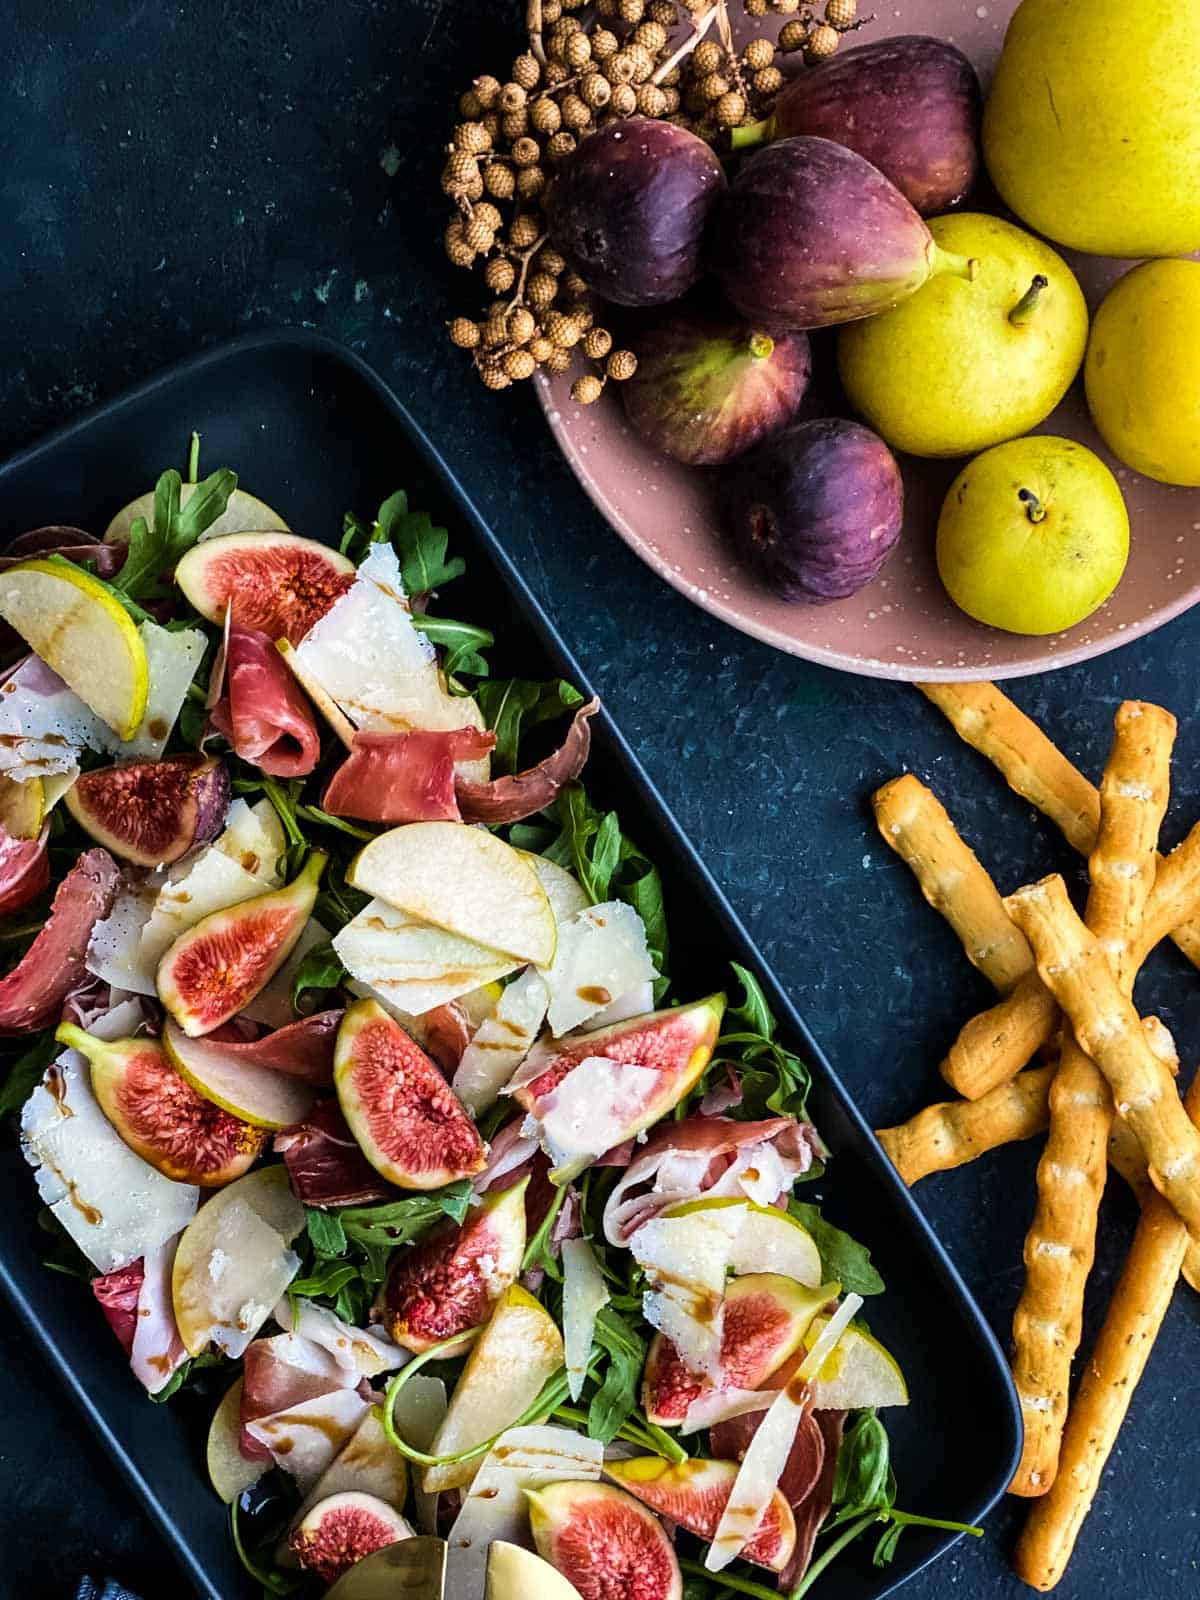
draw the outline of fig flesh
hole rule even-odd
[[[685,129],[660,120],[627,117],[594,133],[560,166],[548,199],[550,239],[565,253],[594,294],[624,306],[651,306],[680,298],[700,277],[703,233],[714,206],[727,187],[722,165],[709,145]]]
[[[501,1293],[515,1281],[521,1269],[526,1240],[525,1193],[528,1179],[507,1189],[487,1194],[479,1205],[471,1210],[462,1224],[439,1225],[411,1248],[395,1253],[384,1292],[384,1324],[392,1340],[416,1354],[425,1351],[434,1344],[485,1323]],[[449,1360],[466,1348],[466,1344],[447,1347],[441,1358]]]
[[[312,851],[302,871],[286,887],[256,896],[204,918],[178,937],[159,961],[156,978],[159,998],[186,1035],[193,1038],[209,1033],[241,1011],[265,986],[284,963],[309,922],[326,858],[322,852]]]
[[[791,79],[778,97],[767,122],[732,132],[735,149],[762,140],[814,135],[848,147],[883,172],[923,217],[937,214],[961,202],[975,183],[980,161],[979,141],[982,99],[978,78],[969,59],[951,43],[931,36],[907,35],[873,41],[843,52]]]
[[[157,1041],[149,1038],[103,1041],[72,1024],[60,1024],[55,1038],[84,1055],[90,1063],[92,1088],[108,1120],[127,1145],[156,1170],[173,1181],[205,1187],[218,1187],[246,1173],[263,1150],[266,1136],[199,1095],[176,1071]]]
[[[570,1481],[547,1485],[526,1495],[530,1505],[530,1525],[538,1553],[574,1585],[583,1600],[683,1600],[682,1576],[672,1543],[658,1518],[626,1491],[606,1484]]]
[[[335,1056],[334,1083],[344,1116],[369,1162],[386,1180],[404,1189],[428,1190],[482,1171],[486,1151],[474,1124],[438,1069],[405,1030],[376,1001],[360,1000],[348,1009],[339,1028]]]
[[[152,868],[179,860],[192,846],[210,841],[221,831],[232,795],[228,771],[222,761],[197,755],[180,754],[149,762],[122,763],[81,774],[64,797],[71,815],[92,838],[129,863]]]
[[[366,1493],[347,1491],[327,1497],[312,1507],[289,1536],[289,1547],[303,1568],[317,1575],[328,1584],[333,1583],[361,1559],[389,1545],[413,1536],[406,1519],[381,1499]]]
[[[677,311],[639,334],[637,372],[621,389],[627,417],[638,436],[655,449],[687,465],[719,465],[731,460],[791,421],[805,393],[811,370],[809,341],[801,331],[772,338],[725,314]]]
[[[903,483],[897,462],[881,439],[859,423],[833,418],[799,423],[772,438],[733,466],[724,484],[725,523],[733,544],[745,562],[775,594],[784,600],[819,604],[852,596],[877,577],[901,535],[904,503]]]
[[[743,165],[713,220],[711,265],[730,304],[747,322],[770,331],[819,327],[854,321],[889,309],[917,291],[933,274],[950,271],[970,276],[969,260],[942,252],[910,202],[877,168],[850,149],[821,137],[784,138],[753,154]]]
[[[734,1461],[695,1459],[673,1465],[658,1455],[608,1462],[605,1474],[655,1511],[705,1540],[714,1536],[737,1477],[738,1467]],[[777,1572],[786,1567],[795,1546],[795,1522],[790,1505],[784,1495],[777,1489],[754,1537],[740,1552],[743,1559]]]
[[[765,1383],[801,1346],[807,1329],[829,1295],[772,1272],[734,1277],[725,1293],[720,1356],[721,1390],[755,1390]],[[651,1341],[643,1378],[643,1406],[649,1419],[660,1426],[675,1427],[687,1422],[691,1405],[712,1394],[713,1385],[686,1365],[672,1341],[660,1333]]]
[[[233,621],[246,628],[264,632],[273,640],[286,639],[295,646],[354,581],[355,566],[347,557],[317,542],[288,533],[265,531],[229,534],[199,542],[187,552],[176,567],[175,580],[196,611],[212,624],[223,625],[228,607]]]

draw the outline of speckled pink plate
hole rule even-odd
[[[943,592],[932,557],[937,508],[958,466],[905,459],[907,510],[903,539],[881,577],[850,600],[819,607],[787,604],[773,597],[735,561],[720,537],[710,486],[703,472],[685,468],[646,450],[626,426],[619,398],[611,393],[589,408],[570,400],[570,375],[549,380],[540,374],[535,381],[550,428],[578,478],[606,519],[653,570],[697,604],[735,627],[784,651],[854,673],[907,680],[1004,678],[1046,670],[1105,653],[1165,623],[1200,600],[1200,563],[1195,552],[1200,532],[1200,490],[1161,486],[1120,465],[1101,445],[1086,412],[1081,379],[1039,431],[1071,437],[1098,451],[1116,472],[1128,503],[1133,531],[1131,557],[1121,584],[1108,603],[1074,629],[1049,637],[1013,636],[974,622],[955,608]],[[862,38],[921,31],[946,36],[970,55],[987,83],[1014,3],[974,4],[969,0],[904,0],[882,8]],[[1127,263],[1067,254],[1093,309]],[[743,32],[750,26],[735,5]]]

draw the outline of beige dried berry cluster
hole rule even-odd
[[[741,0],[748,15],[788,14],[777,43],[761,36],[734,50],[725,0],[596,0],[586,27],[575,14],[587,0],[527,0],[528,48],[513,60],[508,79],[481,75],[459,99],[460,122],[447,149],[441,186],[456,208],[443,238],[448,259],[457,267],[479,268],[494,299],[478,319],[457,317],[448,329],[453,343],[470,352],[485,386],[501,390],[543,368],[564,373],[580,353],[590,366],[571,388],[574,399],[588,405],[600,396],[608,379],[621,382],[636,370],[636,355],[628,349],[614,349],[611,331],[596,324],[586,284],[547,240],[542,200],[555,170],[596,129],[630,115],[664,118],[716,143],[731,129],[765,117],[785,79],[777,64],[781,53],[802,52],[806,60],[817,60],[836,49],[840,33],[856,26],[856,0],[827,0],[823,22],[799,0]]]

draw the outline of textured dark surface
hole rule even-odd
[[[8,450],[165,362],[241,330],[286,322],[321,328],[369,356],[423,421],[587,665],[625,731],[874,1122],[897,1121],[937,1094],[936,1060],[958,1024],[985,996],[948,934],[872,831],[867,798],[877,782],[909,766],[932,782],[1003,888],[1070,862],[1064,848],[910,689],[833,675],[761,648],[706,617],[646,573],[599,521],[550,446],[531,396],[487,396],[440,337],[439,321],[471,303],[467,283],[442,271],[436,168],[454,92],[476,71],[501,67],[515,43],[517,6],[405,0],[194,0],[190,6],[153,0],[19,0],[7,10],[0,54],[0,450]],[[112,1569],[152,1599],[181,1590],[156,1541],[27,1350],[0,1326],[0,1595],[67,1596],[80,1569]],[[1183,1596],[1200,1585],[1194,1389],[1200,1306],[1180,1291],[1061,1595]],[[1013,690],[1089,773],[1099,775],[1115,705],[1126,695],[1160,699],[1182,719],[1170,842],[1200,813],[1194,658],[1200,625],[1186,617],[1127,651]],[[1002,1336],[1020,1283],[1020,1242],[1031,1210],[1032,1146],[924,1183],[919,1197]],[[1025,1594],[1005,1566],[1017,1515],[1001,1510],[983,1542],[964,1545],[905,1591],[913,1600]],[[1179,957],[1155,956],[1137,996],[1175,1028],[1188,1071],[1200,1047],[1200,986]],[[1117,1193],[1108,1199],[1088,1327],[1101,1311],[1132,1225],[1132,1207]],[[253,489],[253,440],[237,465]]]

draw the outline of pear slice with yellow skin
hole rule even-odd
[[[45,789],[41,778],[35,777],[19,782],[6,776],[0,776],[0,823],[12,839],[33,839],[38,835],[47,809]]]
[[[492,1543],[488,1554],[484,1600],[580,1600],[579,1591],[560,1573],[540,1556],[513,1544],[499,1540]]]
[[[241,1402],[244,1381],[239,1377],[226,1393],[213,1416],[206,1442],[206,1465],[212,1487],[223,1502],[230,1504],[256,1482],[271,1465],[270,1461],[252,1461],[242,1454],[239,1447]]]
[[[744,1207],[744,1219],[731,1248],[729,1265],[735,1274],[775,1273],[792,1278],[809,1287],[817,1287],[822,1281],[822,1267],[819,1252],[807,1229],[787,1212],[731,1197],[682,1202],[668,1208],[663,1216],[674,1218],[739,1205]]]
[[[82,569],[67,564],[36,559],[12,567],[0,580],[0,614],[82,701],[124,741],[134,738],[145,713],[149,688],[149,666],[142,638],[134,621],[106,587]]]
[[[908,1405],[909,1396],[903,1373],[891,1353],[876,1339],[863,1329],[852,1326],[846,1330],[812,1382],[814,1409],[848,1409]],[[810,1353],[828,1324],[828,1317],[815,1319],[805,1334],[805,1346]]]
[[[201,536],[202,541],[227,534],[256,531],[289,532],[289,527],[276,511],[254,496],[239,488],[230,494],[225,511]],[[153,526],[155,493],[151,489],[130,502],[113,517],[105,531],[104,542],[110,544],[126,544],[129,540],[133,522],[139,518]],[[182,483],[179,502],[184,505],[200,485],[194,483]]]
[[[464,1451],[493,1438],[514,1424],[535,1400],[546,1381],[563,1367],[565,1358],[562,1336],[552,1317],[529,1292],[514,1284],[501,1295],[488,1323],[475,1342],[429,1453],[440,1457]],[[479,1454],[472,1459],[426,1467],[422,1480],[428,1494],[470,1484],[484,1459]]]

